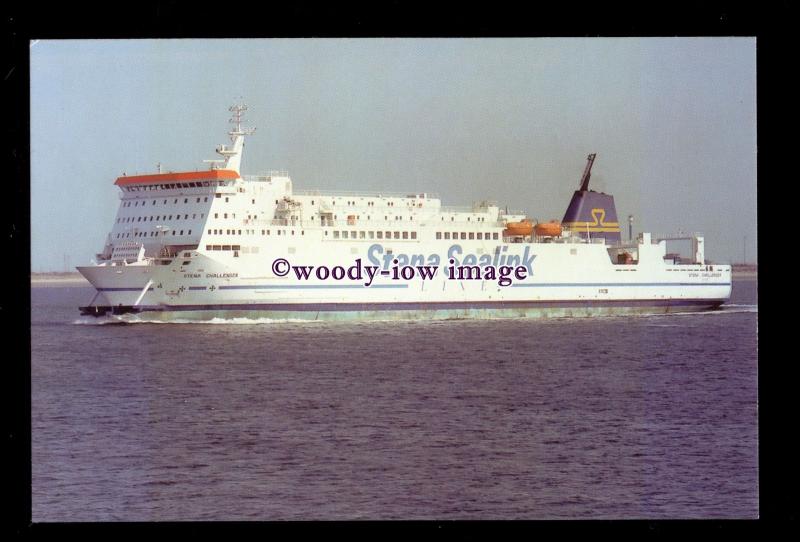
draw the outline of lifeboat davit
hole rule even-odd
[[[540,223],[535,226],[534,231],[537,236],[548,237],[553,237],[560,236],[562,232],[562,225],[558,222],[552,221],[547,223]]]
[[[527,236],[531,234],[534,230],[533,223],[526,219],[521,222],[510,222],[506,224],[506,228],[503,232],[504,236]]]

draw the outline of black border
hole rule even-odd
[[[561,6],[496,2],[490,4],[445,3],[436,5],[402,1],[341,3],[300,1],[278,4],[198,4],[166,0],[118,4],[91,2],[6,7],[3,36],[4,48],[3,92],[7,109],[5,155],[14,177],[5,181],[3,224],[13,260],[6,262],[0,313],[14,353],[7,360],[10,378],[6,380],[6,449],[11,449],[13,462],[10,470],[10,521],[3,522],[16,535],[86,532],[145,534],[152,533],[219,534],[243,528],[318,528],[327,535],[346,529],[359,533],[386,527],[402,535],[417,530],[474,538],[495,534],[501,529],[605,533],[622,531],[644,535],[674,534],[688,529],[701,533],[747,533],[797,518],[795,472],[791,467],[797,446],[790,444],[797,423],[793,416],[793,356],[777,352],[772,342],[781,333],[767,322],[774,309],[770,300],[772,257],[772,246],[765,230],[774,228],[772,196],[759,189],[759,291],[759,360],[759,419],[759,481],[761,519],[753,521],[677,520],[498,522],[413,522],[121,523],[31,524],[30,365],[30,254],[29,39],[289,37],[377,37],[694,36],[757,36],[758,100],[758,177],[780,196],[789,194],[782,166],[793,159],[791,125],[794,61],[790,53],[795,11],[786,0],[769,6],[743,7],[729,2],[609,3],[571,3]],[[785,251],[774,258],[783,269],[788,255]]]

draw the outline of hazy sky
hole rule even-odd
[[[702,231],[706,236],[706,256],[718,262],[742,261],[746,245],[747,260],[756,261],[756,46],[754,38],[586,39],[291,39],[269,40],[115,40],[39,41],[31,44],[31,243],[33,271],[62,270],[66,257],[71,266],[88,263],[100,250],[116,216],[119,190],[112,183],[121,174],[154,172],[159,161],[165,170],[206,169],[201,160],[216,158],[215,145],[228,142],[228,106],[241,97],[249,106],[246,124],[258,129],[246,142],[242,171],[249,175],[272,169],[288,169],[296,189],[423,191],[439,193],[444,205],[469,205],[473,200],[493,199],[540,220],[560,219],[583,171],[587,154],[597,152],[591,187],[614,194],[621,221],[633,213],[636,232]]]

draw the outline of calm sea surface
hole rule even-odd
[[[80,317],[77,308],[92,299],[92,288],[32,288],[32,512],[34,521],[259,520],[641,518],[749,518],[758,517],[757,332],[756,280],[735,281],[731,306],[704,314],[586,319],[349,323],[270,323],[93,325]]]

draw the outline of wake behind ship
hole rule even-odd
[[[583,175],[561,222],[535,223],[520,212],[510,212],[487,200],[468,207],[447,207],[433,194],[296,191],[286,171],[252,176],[240,174],[244,138],[254,132],[241,127],[244,105],[231,106],[233,129],[229,132],[231,144],[216,147],[221,159],[211,160],[208,170],[121,176],[115,182],[122,194],[114,224],[94,264],[76,268],[97,289],[93,300],[80,311],[91,316],[143,313],[149,318],[207,320],[215,318],[258,317],[281,319],[548,317],[705,310],[718,307],[731,296],[731,266],[705,263],[702,235],[656,237],[642,232],[636,240],[623,241],[613,196],[588,189],[595,155],[590,155]],[[667,239],[690,239],[693,253],[689,259],[666,253]]]

